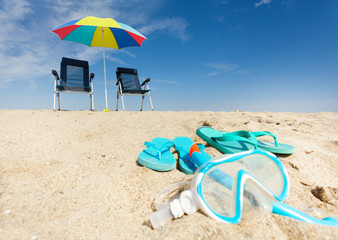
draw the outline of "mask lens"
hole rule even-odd
[[[218,171],[220,170],[218,169],[213,168],[206,174],[202,182],[201,188],[203,197],[206,204],[212,211],[219,215],[228,217],[232,217],[233,213],[231,211],[232,198],[232,194],[231,187],[224,186],[221,181],[216,181],[218,180],[214,178],[213,171],[219,172]]]
[[[280,168],[275,161],[274,161],[268,156],[261,154],[251,154],[247,155],[236,161],[228,162],[227,161],[219,164],[215,167],[233,179],[237,172],[242,169],[258,180],[262,184],[271,191],[274,195],[279,196],[283,192],[285,185],[283,174]],[[207,172],[210,174],[210,171]]]
[[[281,195],[286,185],[285,180],[283,176],[283,172],[281,170],[281,166],[278,166],[276,162],[274,161],[268,156],[261,154],[251,154],[253,155],[248,155],[237,161],[232,163],[238,166],[233,166],[238,168],[237,172],[239,169],[243,169],[255,178],[275,195],[277,196]],[[222,170],[228,169],[227,164],[221,164]],[[229,170],[226,171],[229,173]]]
[[[205,174],[201,184],[201,190],[205,202],[210,209],[217,214],[226,217],[234,217],[236,210],[234,204],[235,199],[233,196],[233,179],[237,178],[237,174],[240,169],[245,171],[255,178],[275,195],[280,195],[284,189],[284,178],[279,166],[268,156],[261,154],[251,154],[245,156],[238,160],[221,162],[208,170]],[[271,212],[271,200],[254,184],[249,180],[245,182],[243,197],[243,210],[254,209],[258,210],[265,209]]]

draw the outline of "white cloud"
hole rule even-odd
[[[0,20],[3,21],[7,21],[20,20],[24,18],[27,14],[32,12],[33,8],[32,10],[30,3],[26,0],[18,0],[14,1],[8,0],[4,0],[2,3],[2,8],[0,11]],[[9,16],[10,14],[10,18],[6,18]]]
[[[156,82],[168,84],[179,85],[179,83],[175,81],[166,80],[152,79],[151,80],[151,81]]]
[[[239,70],[240,66],[236,64],[220,63],[204,63],[204,65],[205,65],[218,71],[214,71],[207,74],[207,76],[214,76],[218,75],[222,73],[229,73],[227,72],[236,73],[240,73],[243,71]]]
[[[73,20],[81,18],[88,16],[93,16],[100,17],[104,18],[113,16],[114,19],[120,19],[120,13],[116,7],[109,7],[114,3],[118,1],[106,0],[97,1],[79,0],[71,0],[73,1],[65,0],[49,0],[48,6],[45,7],[49,8],[52,12],[58,13],[51,19],[51,24],[55,27],[67,22]]]
[[[93,65],[99,63],[99,64],[103,63],[103,49],[99,47],[92,47],[80,46],[77,48],[82,50],[75,51],[74,54],[69,55],[69,57],[82,60],[86,60],[89,61],[90,65]],[[114,62],[119,64],[122,65],[126,65],[126,63],[119,58],[118,59],[117,54],[120,54],[120,51],[113,49],[105,48],[105,60],[107,65],[109,61]]]
[[[167,33],[178,38],[183,42],[188,41],[191,37],[187,32],[187,28],[189,24],[188,25],[187,21],[182,18],[178,17],[171,17],[173,18],[158,19],[154,20],[148,24],[144,26],[139,29],[142,33],[146,34],[150,34],[154,32],[160,31],[161,32]]]
[[[207,76],[216,76],[220,74],[220,72],[211,72],[206,75]]]
[[[269,4],[272,0],[261,0],[260,2],[256,3],[255,2],[255,7],[257,7],[265,4]]]
[[[0,53],[0,69],[2,69],[2,75],[0,84],[5,84],[17,81],[23,81],[27,84],[31,86],[35,86],[34,78],[46,75],[46,70],[52,71],[49,65],[42,62],[40,57],[43,52],[35,51],[23,51],[20,55],[16,56],[10,56]]]
[[[205,63],[206,66],[213,68],[217,70],[219,70],[223,72],[230,72],[240,67],[239,65],[235,64],[219,63]]]
[[[218,16],[216,19],[217,22],[223,23],[225,19],[225,17],[223,16]]]
[[[16,81],[26,81],[30,86],[34,86],[35,82],[31,80],[44,74],[44,68],[48,67],[45,61],[41,61],[48,57],[48,49],[50,48],[39,40],[39,34],[30,32],[25,23],[25,19],[29,16],[34,13],[34,8],[28,1],[24,0],[10,1],[12,0],[4,0],[1,6],[0,13],[0,21],[2,22],[2,26],[0,38],[0,67],[2,74],[0,84],[5,84]],[[33,46],[39,46],[38,48]]]
[[[229,31],[234,31],[241,30],[243,28],[242,25],[237,25],[235,26],[231,27],[230,26]]]
[[[27,15],[33,11],[30,7],[29,3],[25,0],[17,0],[14,4],[9,0],[5,0],[2,5],[0,9],[1,32],[0,39],[0,50],[3,51],[9,50],[14,47],[18,44],[25,42],[25,32],[26,34],[25,26],[21,22]]]
[[[122,49],[118,51],[120,51],[120,52],[125,54],[131,57],[135,58],[136,56],[136,55],[124,49]]]

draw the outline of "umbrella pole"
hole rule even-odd
[[[106,109],[104,111],[108,112],[109,110],[108,106],[107,93],[106,77],[106,72],[105,57],[104,39],[104,30],[102,26],[102,37],[103,53],[103,57],[104,69],[104,73],[105,89],[105,95]]]

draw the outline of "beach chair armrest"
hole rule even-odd
[[[150,78],[148,78],[140,85],[142,86],[149,82],[150,82]]]
[[[55,79],[56,80],[60,80],[60,79],[56,70],[52,70],[52,74],[54,75]]]
[[[122,76],[120,76],[117,80],[116,85],[118,85],[121,80],[122,82]]]
[[[92,73],[90,75],[90,81],[91,83],[93,79],[95,75],[96,74]]]

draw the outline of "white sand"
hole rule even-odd
[[[338,239],[337,228],[316,226],[273,214],[269,214],[253,220],[234,225],[217,222],[200,212],[175,220],[156,230],[151,229],[149,218],[152,212],[151,205],[157,193],[170,184],[192,178],[176,169],[169,172],[156,172],[137,164],[137,156],[144,148],[144,141],[149,141],[155,137],[164,137],[172,139],[179,136],[188,136],[196,142],[206,144],[195,133],[198,126],[209,125],[219,130],[234,131],[238,130],[261,131],[265,130],[277,134],[279,142],[291,144],[298,150],[292,155],[279,158],[288,170],[291,186],[289,196],[285,202],[298,209],[308,211],[314,215],[319,211],[338,215],[338,113],[298,114],[294,113],[210,112],[111,112],[67,111],[55,112],[51,110],[32,111],[20,110],[0,110],[0,239],[264,239]],[[205,151],[213,156],[221,155],[218,151],[208,146]]]

